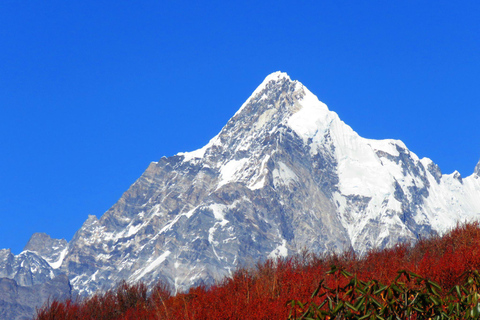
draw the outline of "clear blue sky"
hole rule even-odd
[[[480,6],[478,1],[240,1],[56,1],[1,0],[0,8],[0,248],[10,248],[19,254],[33,232],[46,232],[53,237],[70,239],[90,213],[100,217],[143,172],[151,161],[201,147],[215,135],[269,73],[280,70],[303,83],[363,137],[379,139],[388,138],[401,139],[417,156],[431,158],[446,174],[457,170],[464,176],[470,175],[480,157],[479,103],[480,99]]]

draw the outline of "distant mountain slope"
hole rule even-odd
[[[307,249],[314,252],[339,251],[351,248],[360,253],[375,247],[381,248],[448,229],[459,220],[477,219],[480,212],[480,162],[471,176],[463,178],[457,172],[445,176],[430,159],[420,159],[399,140],[374,140],[362,138],[347,125],[300,82],[291,80],[285,73],[277,72],[268,76],[219,133],[204,148],[162,159],[151,164],[144,173],[100,219],[90,216],[68,244],[52,240],[34,241],[27,248],[48,263],[45,267],[68,275],[75,292],[83,295],[110,288],[121,280],[153,282],[160,278],[179,290],[204,282],[208,283],[230,274],[234,268],[251,264],[268,257],[286,256]]]
[[[52,279],[46,279],[43,283],[26,286],[19,285],[15,280],[7,278],[0,278],[0,319],[11,320],[22,320],[31,319],[35,315],[36,309],[41,307],[48,301],[53,301],[55,298],[61,301],[71,297],[71,287],[66,275],[60,275]]]

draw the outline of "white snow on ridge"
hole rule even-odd
[[[429,197],[425,199],[424,209],[428,218],[434,229],[443,233],[454,226],[456,222],[478,220],[480,216],[480,180],[473,175],[462,179],[461,181],[455,177],[455,173],[443,175],[439,184],[432,178],[430,181]]]
[[[354,245],[369,219],[380,219],[384,226],[380,233],[384,237],[390,232],[390,228],[405,228],[404,223],[398,218],[403,209],[401,204],[394,196],[398,184],[405,194],[406,201],[413,201],[410,190],[421,189],[428,186],[429,196],[425,198],[422,207],[413,218],[420,224],[431,224],[434,230],[441,232],[454,225],[456,221],[478,219],[480,212],[480,179],[475,179],[475,175],[461,179],[458,174],[444,175],[439,184],[427,169],[433,162],[426,158],[420,160],[416,154],[408,150],[402,141],[393,139],[377,140],[362,138],[349,126],[307,89],[302,87],[306,95],[299,101],[301,108],[287,120],[287,125],[297,133],[310,148],[311,154],[330,151],[337,162],[336,172],[339,179],[339,194],[335,196],[341,215],[342,222]],[[415,166],[423,166],[425,170],[425,177],[416,176],[405,170],[405,164],[399,163],[400,149],[413,161]],[[357,212],[350,207],[346,213],[348,203],[342,198],[348,196],[359,196],[369,200],[367,207]],[[273,175],[279,180],[279,169]],[[429,180],[425,186],[425,178]],[[406,234],[411,231],[405,229]]]
[[[208,207],[212,209],[215,219],[221,222],[218,223],[222,226],[225,226],[229,221],[225,219],[225,214],[224,210],[229,207],[221,204],[213,203]],[[232,208],[234,206],[233,204]]]
[[[143,270],[141,269],[137,270],[130,278],[135,278],[135,282],[139,280],[144,276],[155,269],[166,260],[166,259],[171,253],[171,251],[167,250],[153,261],[154,262],[149,263]]]
[[[221,142],[219,141],[218,134],[210,140],[206,145],[199,149],[189,152],[181,152],[177,153],[177,156],[184,156],[184,161],[188,162],[194,159],[199,159],[203,158],[206,151],[210,148],[215,145],[217,145]]]
[[[220,180],[217,187],[218,188],[232,181],[236,180],[238,172],[239,173],[243,169],[244,165],[248,162],[248,158],[244,158],[240,160],[231,160],[225,164],[220,168]]]
[[[53,269],[59,269],[62,264],[67,252],[68,252],[68,246],[64,248],[60,254],[60,255],[57,261],[53,262],[51,262],[47,261]]]
[[[251,190],[256,190],[260,189],[264,187],[266,182],[265,177],[266,176],[263,176],[254,183],[247,186]]]
[[[286,257],[288,256],[288,250],[286,246],[287,242],[285,239],[283,239],[282,244],[276,247],[268,256],[268,258],[273,259],[277,259],[281,257],[285,258]]]
[[[203,158],[204,155],[209,146],[209,144],[208,144],[203,147],[199,149],[189,152],[180,152],[176,154],[179,156],[184,156],[184,161],[189,161],[196,158]]]
[[[254,91],[251,95],[242,105],[239,109],[233,116],[234,118],[237,114],[241,113],[245,106],[263,90],[264,90],[267,84],[271,81],[277,81],[284,78],[291,81],[291,80],[287,73],[279,71],[272,73],[266,77],[263,81]]]
[[[288,126],[292,128],[306,142],[308,138],[311,138],[320,133],[321,137],[330,124],[334,117],[339,117],[333,112],[329,111],[326,105],[318,100],[318,98],[305,87],[303,88],[305,94],[300,102],[302,107],[299,111],[295,112],[288,120]]]
[[[326,144],[333,143],[335,147],[334,155],[338,162],[338,173],[340,180],[340,188],[343,195],[353,194],[364,196],[370,196],[379,191],[384,194],[391,192],[391,185],[390,180],[384,178],[390,175],[389,168],[383,168],[381,162],[376,154],[376,150],[382,150],[394,156],[399,155],[395,145],[400,143],[394,140],[375,141],[362,138],[349,126],[342,121],[335,112],[329,110],[327,106],[318,100],[316,96],[304,87],[305,97],[300,101],[301,109],[292,115],[288,121],[288,125],[306,142],[311,139],[310,149],[312,154],[316,153]],[[329,138],[333,141],[325,141]]]

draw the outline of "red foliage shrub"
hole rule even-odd
[[[365,281],[375,279],[383,283],[392,283],[397,276],[399,270],[407,270],[439,284],[444,292],[456,285],[462,283],[461,275],[466,271],[480,269],[480,226],[477,222],[459,225],[442,237],[438,236],[420,240],[414,245],[400,244],[388,249],[370,251],[364,257],[358,258],[352,250],[341,254],[317,255],[305,252],[297,256],[275,261],[269,260],[258,264],[253,268],[243,268],[238,270],[230,277],[208,288],[204,286],[192,288],[187,292],[171,296],[172,289],[160,282],[150,290],[143,284],[130,284],[123,282],[115,289],[102,294],[97,294],[85,300],[60,302],[55,300],[38,311],[37,319],[217,319],[287,319],[290,309],[289,302],[293,300],[309,302],[313,301],[311,296],[321,281],[329,288],[339,288],[347,285],[346,278],[326,276],[326,272],[334,265],[352,272]]]

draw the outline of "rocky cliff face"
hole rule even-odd
[[[28,251],[23,251],[20,255],[14,256],[9,249],[2,249],[0,252],[0,278],[7,278],[15,280],[20,286],[29,286],[43,283],[48,280],[53,279],[58,272],[49,265],[45,260],[35,253]]]
[[[14,280],[7,278],[0,278],[0,319],[11,320],[30,320],[35,315],[36,309],[42,307],[44,303],[48,300],[52,301],[54,299],[64,300],[70,297],[71,289],[68,279],[66,275],[60,275],[52,279],[47,279],[43,283],[30,286],[21,286]]]
[[[101,218],[90,216],[68,244],[37,235],[27,246],[29,251],[42,258],[53,271],[67,274],[76,293],[86,294],[112,287],[121,280],[153,282],[159,279],[169,283],[178,291],[200,283],[209,283],[228,275],[238,266],[244,266],[269,257],[287,256],[305,249],[315,252],[340,251],[352,248],[360,254],[371,248],[380,248],[446,230],[460,220],[477,218],[480,211],[480,184],[478,164],[474,175],[463,178],[457,173],[446,175],[429,159],[420,159],[399,140],[371,140],[360,137],[301,83],[290,79],[286,74],[278,72],[268,76],[220,132],[203,148],[160,160],[151,164],[145,172]]]
[[[50,299],[65,299],[71,297],[71,287],[67,276],[60,271],[58,260],[62,259],[61,254],[65,251],[67,244],[66,240],[51,239],[48,235],[40,233],[35,233],[25,247],[23,252],[18,255],[13,255],[9,249],[0,250],[0,319],[31,319],[35,314],[37,308],[39,308]]]
[[[474,172],[474,174],[478,177],[480,177],[480,161],[479,161],[476,166]]]
[[[58,269],[64,256],[66,253],[68,242],[64,239],[53,239],[48,235],[44,233],[36,233],[32,235],[32,236],[25,247],[24,246],[24,251],[35,253],[39,256],[44,258],[49,265],[54,269]]]

